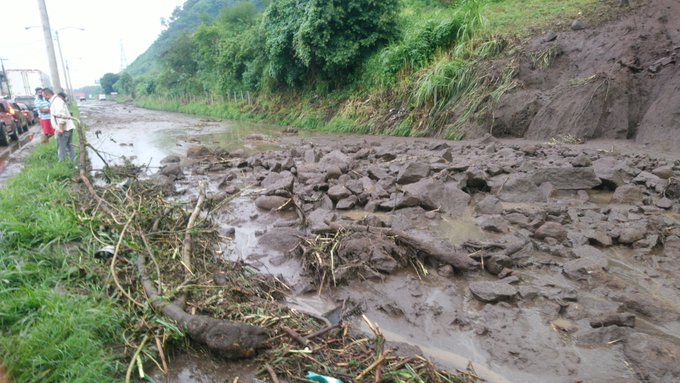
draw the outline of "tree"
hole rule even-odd
[[[123,73],[118,80],[113,86],[114,90],[118,91],[120,93],[129,95],[134,97],[134,92],[135,88],[134,81],[132,77],[129,73]]]
[[[376,47],[387,42],[396,32],[398,0],[273,0],[265,14],[262,27],[265,35],[266,47],[269,58],[271,75],[278,80],[293,85],[301,82],[305,79],[319,75],[325,79],[335,81],[342,80],[362,63],[368,54]]]
[[[102,87],[103,91],[105,94],[109,94],[114,91],[113,86],[119,79],[121,77],[117,74],[111,73],[106,73],[100,80],[100,86]]]

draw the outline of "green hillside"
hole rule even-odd
[[[558,21],[593,13],[603,6],[598,0],[525,0],[272,0],[265,3],[241,0],[191,0],[173,14],[170,25],[149,50],[126,71],[131,76],[122,78],[116,90],[134,97],[140,106],[203,114],[223,118],[261,120],[306,128],[393,135],[463,137],[469,124],[479,123],[493,115],[493,107],[500,97],[517,86],[514,80],[517,70],[515,43],[528,34],[543,33]],[[487,64],[495,60],[492,71]]]
[[[176,8],[173,13],[166,22],[168,27],[162,32],[154,43],[141,55],[125,69],[125,72],[133,76],[151,75],[159,72],[161,68],[159,60],[169,48],[176,39],[186,34],[191,34],[201,23],[210,24],[223,8],[232,6],[240,0],[187,0],[182,7]],[[264,9],[266,0],[253,0],[252,3],[259,9]]]

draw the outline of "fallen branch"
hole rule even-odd
[[[266,365],[265,363],[265,368],[268,372],[273,382],[274,383],[278,383],[280,382],[275,372],[271,366],[267,363]]]
[[[203,315],[190,315],[176,304],[165,301],[158,293],[146,271],[144,254],[140,254],[137,259],[137,269],[141,276],[142,285],[152,307],[167,317],[175,321],[180,329],[186,333],[194,340],[204,344],[209,348],[228,358],[237,358],[252,357],[260,349],[264,347],[267,336],[263,328],[230,321],[217,319]]]

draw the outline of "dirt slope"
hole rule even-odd
[[[517,91],[504,96],[494,117],[493,135],[521,137],[532,139],[547,139],[562,134],[570,134],[584,139],[597,138],[632,139],[639,143],[670,144],[680,139],[680,75],[676,56],[680,53],[680,2],[673,0],[643,1],[619,18],[596,27],[557,33],[553,41],[549,35],[534,38],[519,68],[518,79],[522,85]]]

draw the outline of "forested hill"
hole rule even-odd
[[[234,4],[242,2],[244,0],[187,0],[182,7],[177,7],[168,19],[163,21],[168,26],[159,36],[155,42],[141,55],[124,70],[133,76],[141,76],[154,74],[159,72],[161,68],[158,61],[171,46],[173,41],[179,37],[184,35],[193,33],[200,24],[210,24],[215,19],[222,9],[233,6]],[[248,0],[252,3],[259,9],[265,9],[268,0]]]

